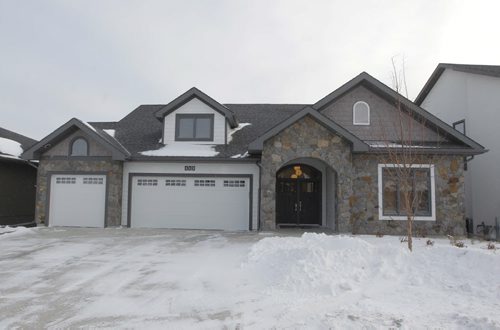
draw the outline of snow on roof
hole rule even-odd
[[[23,150],[20,143],[16,141],[9,139],[0,137],[0,153],[1,153],[13,156],[18,158],[23,152]]]
[[[203,144],[194,144],[183,142],[173,142],[175,143],[168,144],[161,148],[156,150],[152,150],[140,152],[140,154],[147,156],[180,156],[191,157],[189,156],[198,157],[213,157],[218,155],[218,153],[215,149],[215,145]]]
[[[115,129],[103,129],[104,133],[105,132],[112,137],[115,137]]]
[[[249,157],[249,152],[247,151],[243,154],[237,154],[230,157],[232,158],[245,158]]]
[[[233,134],[245,127],[251,125],[251,123],[240,123],[238,126],[233,129],[230,129],[228,133],[228,136],[227,143],[229,143],[233,140],[232,139]]]

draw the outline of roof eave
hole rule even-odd
[[[211,163],[216,162],[221,162],[228,163],[226,162],[237,163],[254,163],[258,162],[261,158],[249,157],[242,158],[220,157],[211,157],[189,156],[139,156],[135,155],[130,157],[127,161],[138,161],[155,162],[160,161],[183,162],[195,161],[198,162],[207,162]]]
[[[488,152],[487,149],[455,148],[414,148],[411,152],[414,154],[421,154],[444,155],[474,156]],[[408,152],[407,148],[390,148],[379,147],[370,149],[367,153],[374,154],[402,153]]]

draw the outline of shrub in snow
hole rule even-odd
[[[466,247],[465,243],[464,242],[459,240],[453,236],[449,235],[448,234],[449,241],[450,239],[450,244],[456,247],[462,248]]]
[[[433,246],[434,245],[434,241],[433,241],[429,239],[428,241],[427,239],[426,245],[429,246]]]
[[[495,250],[497,249],[495,244],[491,242],[490,241],[487,245],[487,249],[490,250]]]

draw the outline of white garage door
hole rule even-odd
[[[206,229],[239,230],[249,230],[250,208],[250,179],[243,177],[202,177],[132,176],[130,227],[157,228]]]
[[[50,192],[49,217],[48,222],[49,226],[66,226],[89,227],[104,227],[105,219],[106,175],[58,175],[51,176]]]

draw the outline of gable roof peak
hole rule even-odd
[[[131,155],[118,141],[102,130],[98,129],[83,121],[74,117],[67,122],[48,135],[37,143],[36,143],[26,150],[21,156],[24,159],[30,160],[39,158],[47,146],[60,142],[64,137],[67,132],[75,127],[80,130],[93,137],[111,151],[113,160],[124,160]]]
[[[353,152],[361,152],[368,151],[369,148],[367,144],[361,140],[341,126],[312,107],[308,106],[284,120],[250,143],[248,149],[250,153],[258,154],[262,152],[265,141],[279,133],[301,119],[309,115],[326,128],[344,138],[351,143]]]
[[[238,126],[238,124],[234,114],[229,108],[218,102],[197,88],[193,87],[188,90],[173,100],[169,103],[158,110],[155,115],[158,120],[162,121],[164,117],[179,108],[193,99],[196,98],[224,116],[225,116],[229,123],[232,129]]]
[[[384,87],[383,90],[389,89],[395,93],[392,89],[381,82],[375,78],[365,71],[362,72],[335,90],[312,105],[313,108],[320,110],[327,105],[342,95],[346,93],[356,86],[364,82],[366,82],[378,89],[382,86]]]

